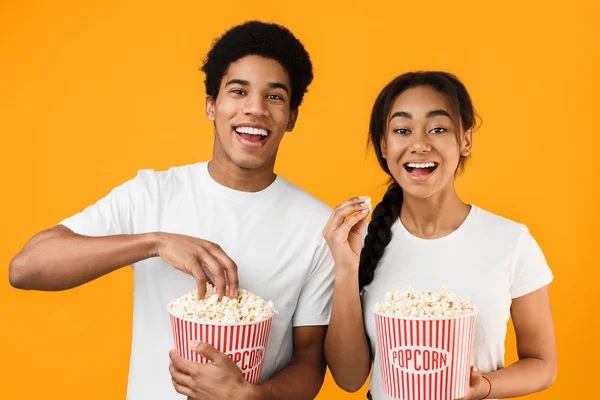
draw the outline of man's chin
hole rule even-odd
[[[268,160],[255,159],[255,160],[244,159],[241,159],[237,160],[233,160],[235,165],[241,169],[248,170],[256,170],[263,169],[269,164]]]

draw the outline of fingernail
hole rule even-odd
[[[363,200],[369,199],[369,196],[359,196],[358,199]]]
[[[192,340],[189,342],[189,346],[192,348],[196,348],[200,343],[200,342],[196,340]]]
[[[365,214],[369,212],[371,210],[368,209],[364,209],[366,210],[363,210],[359,213],[361,214]]]

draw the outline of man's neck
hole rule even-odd
[[[237,191],[248,192],[257,192],[265,189],[275,181],[276,177],[272,167],[266,165],[260,168],[250,169],[240,167],[230,160],[226,163],[221,160],[212,159],[208,165],[208,171],[211,178],[221,185]]]

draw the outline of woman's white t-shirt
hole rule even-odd
[[[460,297],[469,297],[478,308],[475,339],[472,363],[484,372],[490,372],[504,367],[504,346],[512,299],[528,294],[549,284],[554,279],[540,248],[525,226],[473,206],[464,222],[457,230],[442,238],[429,240],[416,237],[407,231],[399,219],[392,227],[392,239],[378,265],[373,282],[365,287],[362,295],[364,319],[374,359],[373,372],[370,384],[370,390],[375,400],[392,399],[383,393],[379,355],[377,349],[374,315],[373,310],[376,302],[382,301],[386,293],[410,287],[420,290],[439,291],[441,285],[448,285],[450,292]]]

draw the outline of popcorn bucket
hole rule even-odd
[[[195,322],[175,316],[169,309],[172,330],[177,354],[186,359],[199,363],[207,363],[211,361],[199,355],[189,346],[189,342],[193,340],[208,343],[231,358],[237,364],[246,380],[253,384],[257,384],[260,377],[272,321],[272,317],[261,321],[242,324],[212,324]]]
[[[442,317],[433,319],[423,319],[407,317],[391,317],[375,312],[375,317],[378,346],[384,393],[394,398],[406,400],[451,400],[465,397],[469,389],[470,369],[475,331],[476,313],[453,317]]]

